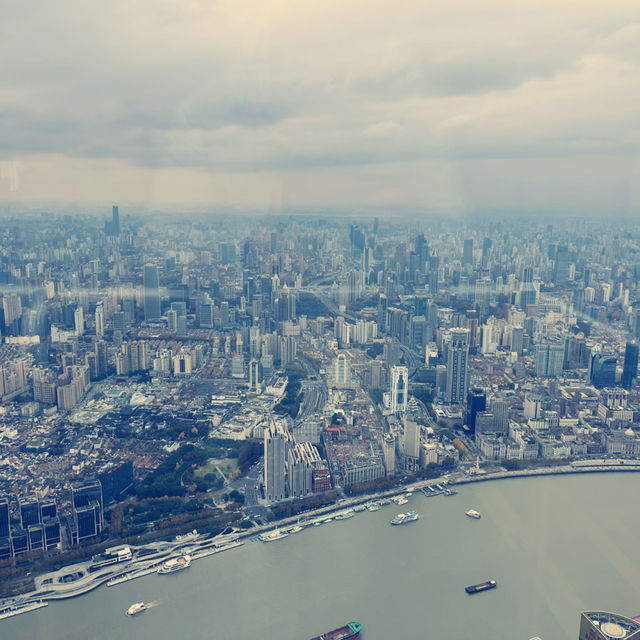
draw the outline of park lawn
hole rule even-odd
[[[206,464],[201,466],[194,470],[194,477],[198,479],[202,478],[209,473],[213,473],[218,475],[216,464],[223,472],[227,476],[237,469],[237,458],[230,458],[212,459],[214,458],[208,460]]]

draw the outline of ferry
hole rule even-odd
[[[497,582],[494,580],[490,580],[485,582],[465,587],[465,591],[469,594],[472,594],[487,590],[493,589],[497,587]]]
[[[290,534],[286,530],[282,529],[278,530],[275,530],[265,533],[260,534],[258,537],[259,540],[263,542],[269,542],[279,540],[288,536]]]
[[[322,634],[311,639],[312,640],[355,640],[360,637],[360,635],[362,628],[362,624],[355,622],[351,622],[346,625],[337,629]]]
[[[415,521],[419,519],[419,515],[414,511],[410,511],[406,513],[401,513],[391,520],[389,524],[396,525],[400,525]]]
[[[191,564],[191,556],[187,555],[183,555],[176,558],[169,559],[160,566],[157,571],[158,574],[166,574],[188,568]]]
[[[138,602],[131,605],[127,610],[126,615],[130,616],[134,616],[146,610],[148,606],[143,602]]]
[[[33,602],[26,604],[14,604],[0,610],[0,620],[1,620],[18,615],[32,611],[48,606],[49,602],[42,601]]]
[[[481,518],[481,514],[477,511],[472,509],[467,510],[465,513],[468,517],[476,519],[480,519]]]

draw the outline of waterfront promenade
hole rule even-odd
[[[372,501],[386,498],[440,484],[459,485],[522,477],[595,473],[628,472],[640,472],[640,461],[615,460],[576,461],[566,465],[507,471],[498,471],[486,473],[453,472],[437,478],[419,481],[382,492],[377,492],[341,500],[336,503],[284,519],[253,528],[211,538],[200,537],[189,540],[156,542],[137,547],[131,546],[134,556],[133,560],[89,572],[90,561],[67,566],[57,571],[41,575],[35,578],[36,589],[32,592],[4,600],[0,605],[22,605],[41,600],[58,600],[76,597],[87,593],[124,574],[133,574],[138,577],[148,574],[169,558],[188,551],[196,559],[210,555],[209,551],[222,552],[235,547],[242,541],[254,538],[261,533],[279,528],[285,528],[299,522],[307,523],[315,518]],[[142,549],[155,549],[153,553],[139,557],[135,555]],[[65,582],[60,579],[76,574],[81,574],[76,580]]]

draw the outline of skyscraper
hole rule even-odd
[[[450,330],[450,340],[447,351],[447,375],[446,398],[447,402],[454,404],[460,404],[466,401],[469,380],[468,367],[469,339],[469,330],[465,328],[454,328]]]
[[[555,285],[563,285],[567,284],[569,277],[570,254],[567,246],[558,246],[556,252],[555,258],[554,281]]]
[[[10,533],[10,527],[9,506],[7,498],[0,498],[0,538],[9,537]]]
[[[285,490],[286,484],[285,473],[288,451],[292,444],[292,438],[290,434],[280,422],[274,422],[264,433],[264,474],[265,496],[268,502],[277,502],[283,500],[286,496]]]
[[[404,366],[393,366],[391,370],[391,399],[390,408],[392,413],[404,412],[407,408],[408,400],[408,369]]]
[[[478,412],[486,410],[486,392],[480,388],[474,388],[469,391],[467,397],[467,414],[466,423],[472,433],[475,433],[476,416]]]
[[[465,239],[463,248],[462,263],[464,265],[469,264],[473,264],[473,239]]]
[[[103,305],[97,305],[95,313],[95,325],[96,337],[100,338],[104,336],[104,309]]]
[[[120,235],[119,207],[114,205],[112,208],[112,235]]]
[[[144,290],[144,312],[145,320],[155,320],[160,318],[160,305],[159,282],[159,271],[157,266],[153,265],[145,265],[144,270],[143,282]]]
[[[623,388],[628,389],[632,388],[633,380],[637,375],[638,367],[639,351],[640,351],[638,343],[635,341],[626,342],[623,370],[621,384]]]

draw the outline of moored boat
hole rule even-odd
[[[419,519],[419,514],[414,511],[410,511],[406,513],[401,513],[391,520],[389,524],[396,525],[402,525],[411,522],[413,522]]]
[[[181,570],[189,567],[191,563],[191,556],[187,555],[184,555],[179,557],[170,559],[163,563],[158,570],[158,574],[166,574]]]
[[[355,622],[351,622],[344,626],[312,638],[311,640],[355,640],[360,637],[360,635],[362,628],[362,624]]]
[[[269,532],[258,535],[258,539],[263,542],[269,542],[281,539],[286,537],[290,534],[284,529],[277,530],[277,529]]]

